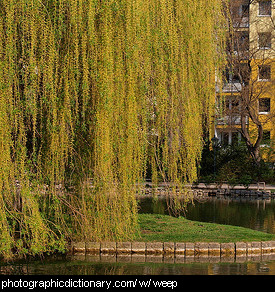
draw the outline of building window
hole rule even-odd
[[[233,26],[236,27],[249,27],[249,11],[250,1],[248,0],[243,0],[239,1],[230,1],[230,6],[233,23]],[[242,4],[239,2],[243,2]]]
[[[235,35],[234,41],[233,46],[234,44],[234,50],[235,52],[239,52],[248,51],[249,49],[249,33],[247,31],[243,31],[241,32],[236,32]]]
[[[260,33],[258,34],[259,48],[262,49],[270,49],[271,47],[271,33],[269,32],[263,32],[265,33]]]
[[[231,102],[231,111],[234,113],[239,113],[240,109],[239,100],[237,99],[233,99]]]
[[[259,15],[262,16],[271,16],[271,1],[259,1]]]
[[[242,4],[240,5],[239,3],[232,1],[231,2],[231,14],[232,14],[234,18],[238,18],[249,17],[249,4]],[[247,0],[246,2],[248,2]]]
[[[259,80],[262,81],[270,81],[271,77],[271,66],[269,65],[261,65],[263,66],[259,66]]]
[[[238,145],[240,140],[239,133],[237,132],[232,132],[232,145]]]
[[[239,9],[240,9],[239,12],[240,17],[249,17],[249,4],[245,4],[241,5]]]
[[[222,132],[221,141],[223,146],[228,146],[229,144],[229,133],[227,132]]]
[[[239,102],[240,97],[238,96],[236,96],[232,98],[225,98],[223,101],[223,105],[221,105],[223,108],[223,114],[226,115],[230,115],[235,114],[240,112],[240,100]]]
[[[222,146],[234,145],[238,145],[240,141],[241,137],[240,133],[238,132],[231,131],[227,132],[220,132],[220,142]]]
[[[259,98],[259,114],[265,114],[270,112],[270,98]]]
[[[263,136],[262,143],[260,144],[265,145],[270,145],[271,139],[271,135],[269,130],[264,130],[263,132]]]
[[[250,63],[244,62],[246,63],[241,63],[240,62],[239,67],[238,69],[241,76],[241,80],[246,86],[249,82],[249,81],[251,74],[251,68],[249,64]]]

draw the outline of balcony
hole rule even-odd
[[[237,17],[233,19],[233,26],[235,29],[240,28],[249,28],[249,17]]]
[[[239,82],[230,82],[228,83],[224,83],[222,87],[222,92],[227,93],[236,93],[241,92],[244,85]],[[220,88],[218,84],[216,86],[216,92],[220,92]]]
[[[240,126],[241,124],[241,116],[239,115],[226,115],[224,116],[216,119],[216,125],[225,126]],[[246,122],[245,120],[246,126],[248,123],[248,117],[246,117]]]

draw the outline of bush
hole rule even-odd
[[[239,184],[243,185],[247,187],[253,182],[263,181],[270,184],[275,183],[274,170],[271,165],[263,161],[260,166],[256,166],[247,149],[245,144],[224,146],[220,146],[215,152],[209,148],[209,142],[203,151],[201,163],[200,165],[199,180],[209,182],[209,180],[215,181],[219,182],[226,181],[232,186]],[[214,153],[215,155],[216,164],[215,171],[215,178],[214,175]]]
[[[239,182],[241,184],[247,188],[249,187],[249,186],[252,182],[253,181],[251,175],[247,174],[245,174],[241,176]]]

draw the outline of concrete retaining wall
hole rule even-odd
[[[188,191],[188,192],[191,197],[198,197],[196,196],[203,197],[237,197],[250,197],[255,199],[259,198],[264,199],[270,199],[275,198],[275,192],[271,192],[270,190],[262,190],[260,191],[254,190],[232,189],[193,189]],[[159,189],[155,190],[154,195],[161,197],[166,196],[170,193],[165,190],[166,189],[160,190],[162,189]],[[151,190],[146,190],[141,193],[138,197],[149,197],[153,194]]]
[[[176,242],[178,243],[170,242],[91,242],[73,242],[70,247],[71,254],[76,255],[112,255],[116,256],[123,255],[138,255],[149,256],[174,257],[206,257],[210,258],[215,257],[220,259],[254,256],[275,256],[275,241],[265,241],[261,242],[247,242],[225,243],[209,242],[211,243],[203,242],[192,243]]]
[[[221,197],[219,196],[239,197],[244,197],[261,198],[268,199],[275,198],[275,193],[273,193],[269,190],[261,191],[252,190],[228,189],[221,189],[213,190],[209,189],[203,190],[195,189],[197,190],[192,190],[191,193],[194,196],[214,196]]]
[[[221,183],[219,184],[215,183],[209,184],[201,183],[194,185],[186,185],[190,196],[223,196],[242,197],[246,197],[261,198],[268,199],[275,198],[275,187],[272,185],[267,185],[263,182],[259,182],[258,184],[252,184],[247,187],[240,185],[235,186],[231,186],[226,183]],[[143,187],[138,197],[146,196],[145,197],[151,196],[153,194],[159,196],[167,196],[167,195],[171,189],[169,183],[161,183],[156,187],[153,188],[152,183],[146,182]]]

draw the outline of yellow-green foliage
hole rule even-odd
[[[150,176],[155,183],[159,180],[169,181],[178,186],[196,179],[196,163],[200,156],[202,148],[202,129],[205,122],[209,120],[214,102],[214,76],[222,64],[221,49],[223,45],[223,21],[221,0],[51,0],[2,0],[0,4],[0,206],[0,251],[6,257],[10,257],[12,248],[19,254],[44,252],[62,248],[66,238],[76,238],[100,240],[132,239],[137,229],[137,207],[135,196],[139,185],[146,176]]]

